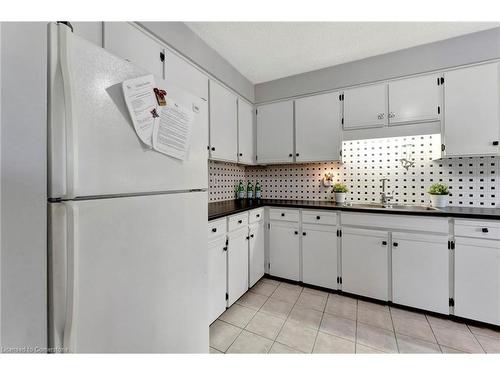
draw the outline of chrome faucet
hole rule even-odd
[[[380,203],[383,205],[387,205],[389,202],[389,200],[393,198],[393,192],[390,194],[389,195],[386,191],[386,181],[389,179],[385,178],[380,179],[380,180],[382,183],[382,191],[380,199]]]

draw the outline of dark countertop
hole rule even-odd
[[[455,217],[475,219],[479,219],[500,220],[500,208],[449,207],[433,210],[421,210],[385,208],[377,208],[343,205],[339,205],[331,201],[286,200],[272,199],[246,199],[242,200],[231,200],[209,203],[208,206],[208,220],[212,220],[265,206],[283,207],[290,208],[321,209],[354,212],[380,213],[389,214],[430,216],[439,217]]]

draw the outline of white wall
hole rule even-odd
[[[47,347],[47,283],[46,266],[47,241],[46,146],[46,128],[47,26],[46,22],[26,22],[22,23],[4,22],[1,26],[1,171],[0,179],[1,232],[1,339],[3,347]]]
[[[500,58],[500,28],[496,28],[423,45],[334,66],[262,83],[255,86],[255,103],[261,103],[301,95],[382,80],[420,73]]]

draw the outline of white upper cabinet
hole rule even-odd
[[[163,78],[163,63],[162,59],[163,53],[163,46],[152,38],[131,24],[126,22],[104,22],[104,48],[108,50],[112,53],[123,58],[148,71],[155,76]]]
[[[352,130],[358,128],[377,127],[381,127],[387,124],[387,84],[383,83],[349,89],[344,91],[344,98],[343,102],[344,112],[344,130]]]
[[[498,145],[500,138],[500,84],[499,63],[488,64],[450,71],[444,74],[444,140],[446,156],[453,156],[494,155],[498,154],[500,149]]]
[[[269,163],[290,162],[294,162],[293,131],[293,101],[285,101],[259,106],[257,109],[257,159],[258,163]]]
[[[103,43],[103,22],[91,22],[85,21],[83,22],[71,22],[75,34],[80,36],[97,45],[102,47]]]
[[[253,120],[253,106],[244,101],[245,100],[238,99],[238,162],[244,164],[255,164],[255,152],[254,150],[255,144]]]
[[[165,50],[165,79],[173,84],[191,92],[195,95],[205,100],[208,100],[208,77],[194,66],[176,54],[169,50]]]
[[[300,162],[309,161],[328,161],[340,159],[341,139],[341,103],[339,99],[339,92],[331,93],[302,98],[295,101],[296,150],[296,160]]]
[[[441,111],[440,100],[441,87],[439,79],[442,77],[436,74],[416,77],[389,82],[389,112],[388,116],[390,125],[409,123],[439,121]]]
[[[221,85],[214,81],[210,80],[210,98],[209,102],[210,112],[210,158],[213,159],[233,162],[237,162],[237,96]]]

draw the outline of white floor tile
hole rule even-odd
[[[290,322],[286,322],[283,327],[276,340],[277,341],[283,344],[306,353],[311,353],[315,340],[317,333],[317,331],[310,328],[306,327]]]
[[[210,327],[209,336],[210,334],[210,347],[214,348],[220,351],[225,352],[230,346],[242,331],[242,329],[232,325],[219,320],[216,320]]]
[[[257,353],[264,354],[268,352],[271,348],[273,341],[260,336],[250,332],[244,330],[229,348],[227,351],[228,354],[233,353]]]
[[[267,338],[273,340],[275,340],[285,321],[285,320],[269,314],[262,312],[258,312],[246,327],[245,329],[251,332]]]
[[[322,332],[319,332],[314,346],[313,353],[339,353],[351,354],[355,353],[355,343],[352,341],[346,340],[339,337],[330,335]]]

